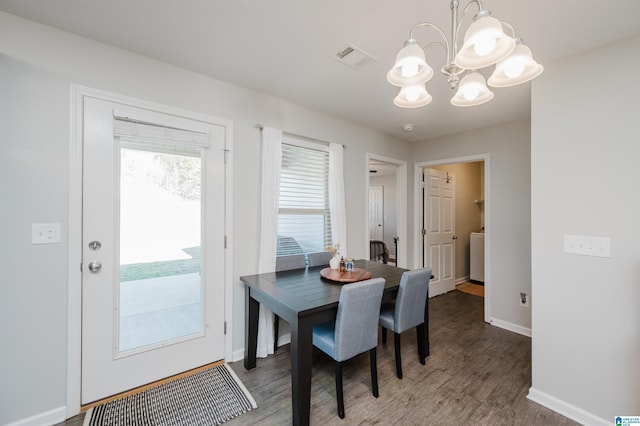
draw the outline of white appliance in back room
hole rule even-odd
[[[470,234],[470,279],[473,281],[484,282],[484,233],[474,233],[476,232]]]

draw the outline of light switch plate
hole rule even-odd
[[[61,242],[61,228],[60,223],[32,223],[32,244],[52,244]]]
[[[610,238],[585,236],[565,235],[564,238],[564,252],[566,253],[591,256],[611,258],[611,245]]]

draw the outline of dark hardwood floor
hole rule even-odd
[[[369,425],[373,424],[432,425],[574,425],[578,424],[525,398],[531,383],[531,342],[529,338],[483,323],[483,298],[456,291],[430,299],[430,319],[431,353],[424,366],[419,365],[415,332],[407,332],[402,335],[403,380],[396,379],[392,335],[386,345],[378,344],[379,399],[371,395],[368,355],[361,355],[348,362],[344,368],[344,391],[346,418],[342,421],[337,415],[332,361],[317,350],[314,354],[311,406],[311,423],[315,425]],[[258,408],[227,422],[230,426],[251,425],[286,425],[291,423],[290,359],[287,345],[279,348],[275,356],[258,360],[256,369],[245,371],[241,360],[230,364],[257,402]],[[83,415],[68,420],[65,425],[81,426]]]

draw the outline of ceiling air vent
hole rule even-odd
[[[349,43],[347,47],[333,55],[332,57],[339,62],[349,66],[353,68],[358,68],[370,61],[377,61],[377,58],[363,50],[354,45]]]

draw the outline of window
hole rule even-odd
[[[331,230],[329,200],[329,151],[322,145],[311,144],[288,138],[282,142],[282,162],[280,178],[280,183],[277,256],[323,251],[326,246],[331,244]]]

